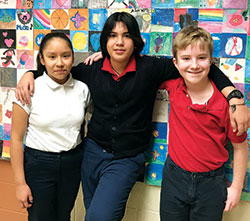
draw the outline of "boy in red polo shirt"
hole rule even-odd
[[[229,118],[229,106],[226,100],[208,77],[209,70],[212,63],[213,44],[213,40],[210,34],[202,28],[189,26],[181,30],[173,41],[173,62],[181,74],[182,78],[171,80],[164,82],[161,88],[168,90],[170,99],[169,130],[169,136],[168,155],[163,172],[160,209],[161,221],[189,221],[199,220],[215,221],[222,219],[223,210],[228,211],[235,207],[239,202],[244,180],[248,158],[248,144],[246,140],[247,134],[239,136],[232,130]],[[227,144],[227,139],[230,139],[234,148],[234,157],[233,180],[231,185],[227,190],[225,179],[223,164],[228,160],[228,151],[223,147]],[[232,112],[240,103],[231,106]]]

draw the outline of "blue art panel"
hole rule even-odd
[[[145,152],[146,167],[145,170],[145,182],[149,184],[156,185],[161,185],[162,176],[162,172],[166,159],[168,151],[167,146],[167,144],[156,143],[152,143],[151,147]]]
[[[174,32],[179,32],[180,30],[188,25],[198,25],[199,11],[199,9],[192,9],[188,8],[190,9],[175,9],[174,12]]]
[[[221,39],[220,41],[221,37],[221,34],[216,33],[212,33],[211,35],[213,39],[214,43],[213,57],[220,57],[221,47]]]
[[[94,31],[101,31],[107,18],[107,10],[105,9],[89,9],[89,30]]]
[[[33,9],[51,9],[52,7],[52,0],[34,0],[33,7]]]
[[[3,126],[4,125],[0,124],[0,140],[3,140],[4,135],[4,131]]]
[[[174,8],[175,4],[175,0],[152,0],[152,8]]]
[[[153,9],[152,12],[152,17],[151,24],[154,25],[159,25],[164,26],[173,27],[174,14],[174,10],[172,9]]]
[[[230,33],[224,33],[222,34],[221,45],[221,55],[222,57],[231,58],[243,58],[245,57],[246,45],[247,40],[247,36],[246,34]]]
[[[159,122],[152,122],[152,134],[154,138],[154,142],[157,143],[166,143],[167,137],[168,128],[168,124],[167,123]]]
[[[100,45],[100,40],[101,32],[90,31],[89,34],[89,51],[94,52],[100,51],[101,50]]]
[[[245,86],[245,90],[244,94],[245,102],[250,109],[250,84],[248,83],[246,83]]]
[[[245,81],[246,83],[250,83],[250,60],[246,60],[245,71]]]
[[[14,9],[0,9],[0,24],[1,26],[1,22],[5,22],[9,23],[15,20],[16,16],[15,17],[16,13],[16,10]]]
[[[141,54],[147,55],[148,53],[149,55],[150,47],[150,33],[141,33],[142,38],[145,44],[145,45],[142,51],[141,50]]]

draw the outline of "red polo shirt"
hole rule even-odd
[[[213,82],[212,83],[214,89],[214,93],[207,103],[203,105],[196,104],[192,104],[191,98],[189,96],[182,78],[167,81],[162,84],[161,88],[165,88],[169,92],[170,102],[169,127],[169,140],[168,151],[171,158],[177,165],[186,170],[192,172],[205,172],[219,168],[228,160],[228,153],[224,146],[226,145],[228,137],[233,143],[241,143],[246,139],[247,135],[245,132],[242,136],[237,136],[232,130],[229,117],[229,109],[227,101],[215,86]]]
[[[125,75],[128,72],[136,71],[136,61],[134,56],[132,56],[126,68],[123,73],[122,73],[118,76],[112,68],[111,65],[110,61],[106,56],[103,63],[103,65],[102,70],[107,71],[112,74],[112,76],[115,81],[119,81],[121,77]]]

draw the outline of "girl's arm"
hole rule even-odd
[[[24,109],[17,104],[13,103],[12,127],[11,134],[10,144],[10,148],[11,164],[13,169],[15,182],[16,184],[16,196],[22,208],[27,208],[31,207],[33,200],[32,194],[30,189],[26,182],[24,172],[24,164],[23,143],[24,135],[27,128],[28,116]]]
[[[234,148],[233,171],[233,180],[231,185],[228,189],[228,194],[224,211],[228,212],[229,211],[233,208],[239,203],[244,181],[247,166],[248,158],[248,143],[246,139],[243,143],[232,143],[232,144]]]

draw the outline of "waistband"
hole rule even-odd
[[[62,158],[60,157],[66,154],[72,154],[82,149],[82,143],[81,143],[75,147],[75,148],[68,151],[56,152],[49,152],[36,149],[29,147],[25,145],[24,151],[35,156],[41,155],[55,158]]]
[[[215,170],[210,171],[206,172],[191,172],[183,169],[176,164],[175,163],[170,157],[168,154],[167,160],[167,164],[169,164],[166,166],[171,166],[183,173],[184,173],[193,177],[204,176],[213,176],[220,175],[224,174],[224,170],[223,166],[218,168]]]

